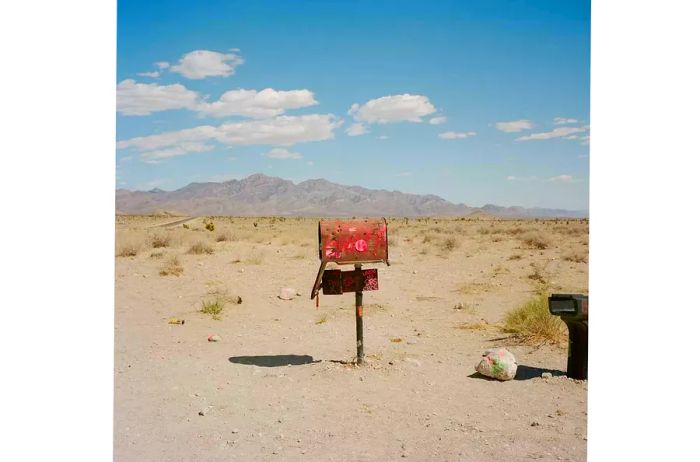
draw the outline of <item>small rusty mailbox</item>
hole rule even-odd
[[[362,270],[362,263],[384,263],[389,265],[387,223],[385,218],[380,219],[342,220],[320,220],[318,227],[320,267],[311,294],[311,300],[316,299],[318,303],[319,292],[322,288],[324,295],[339,295],[345,292],[355,292],[356,302],[357,363],[362,364],[364,355],[363,348],[362,317],[363,313],[362,302],[362,291],[367,290],[378,290],[378,272],[375,268]],[[354,265],[354,271],[326,270],[327,263],[341,265],[350,264]]]

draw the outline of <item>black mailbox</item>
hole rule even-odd
[[[569,333],[568,359],[567,364],[567,376],[576,379],[587,379],[588,334],[588,296],[580,294],[552,294],[549,298],[549,310],[552,315],[559,316],[566,323]]]

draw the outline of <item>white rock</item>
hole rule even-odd
[[[292,288],[281,288],[278,297],[279,298],[283,300],[290,300],[294,299],[297,295],[297,293],[296,289]]]
[[[483,375],[503,381],[512,380],[515,376],[517,372],[517,361],[513,354],[505,348],[489,349],[482,356],[482,358],[475,367],[476,371]]]

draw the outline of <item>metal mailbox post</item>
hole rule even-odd
[[[569,342],[567,368],[567,376],[576,379],[587,379],[588,347],[588,296],[580,294],[553,294],[548,298],[549,310],[552,315],[560,316],[567,326],[569,331]]]
[[[362,269],[362,263],[384,263],[389,265],[387,227],[386,219],[380,219],[346,220],[321,220],[318,227],[320,267],[311,294],[311,299],[317,299],[322,288],[324,295],[339,295],[345,292],[355,292],[357,351],[357,364],[362,364],[364,356],[363,339],[363,290],[378,290],[378,269]],[[338,265],[354,265],[354,271],[343,271],[338,269],[326,270],[327,263],[334,263]]]

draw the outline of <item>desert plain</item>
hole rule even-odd
[[[546,333],[514,329],[507,316],[552,292],[588,293],[588,221],[583,219],[507,220],[485,216],[472,218],[389,218],[388,225],[390,267],[377,263],[380,290],[364,292],[364,365],[356,366],[354,294],[320,296],[318,309],[309,296],[319,266],[317,218],[187,217],[118,215],[116,219],[114,456],[116,461],[297,461],[358,461],[389,460],[442,461],[586,460],[587,432],[587,382],[565,378],[567,357],[566,328],[547,319]],[[506,346],[519,360],[516,379],[502,383],[479,375],[474,368],[485,349]],[[300,294],[289,301],[278,298],[281,288],[293,288]],[[170,318],[184,319],[184,324],[169,324]],[[221,337],[219,342],[207,341],[212,334]]]

